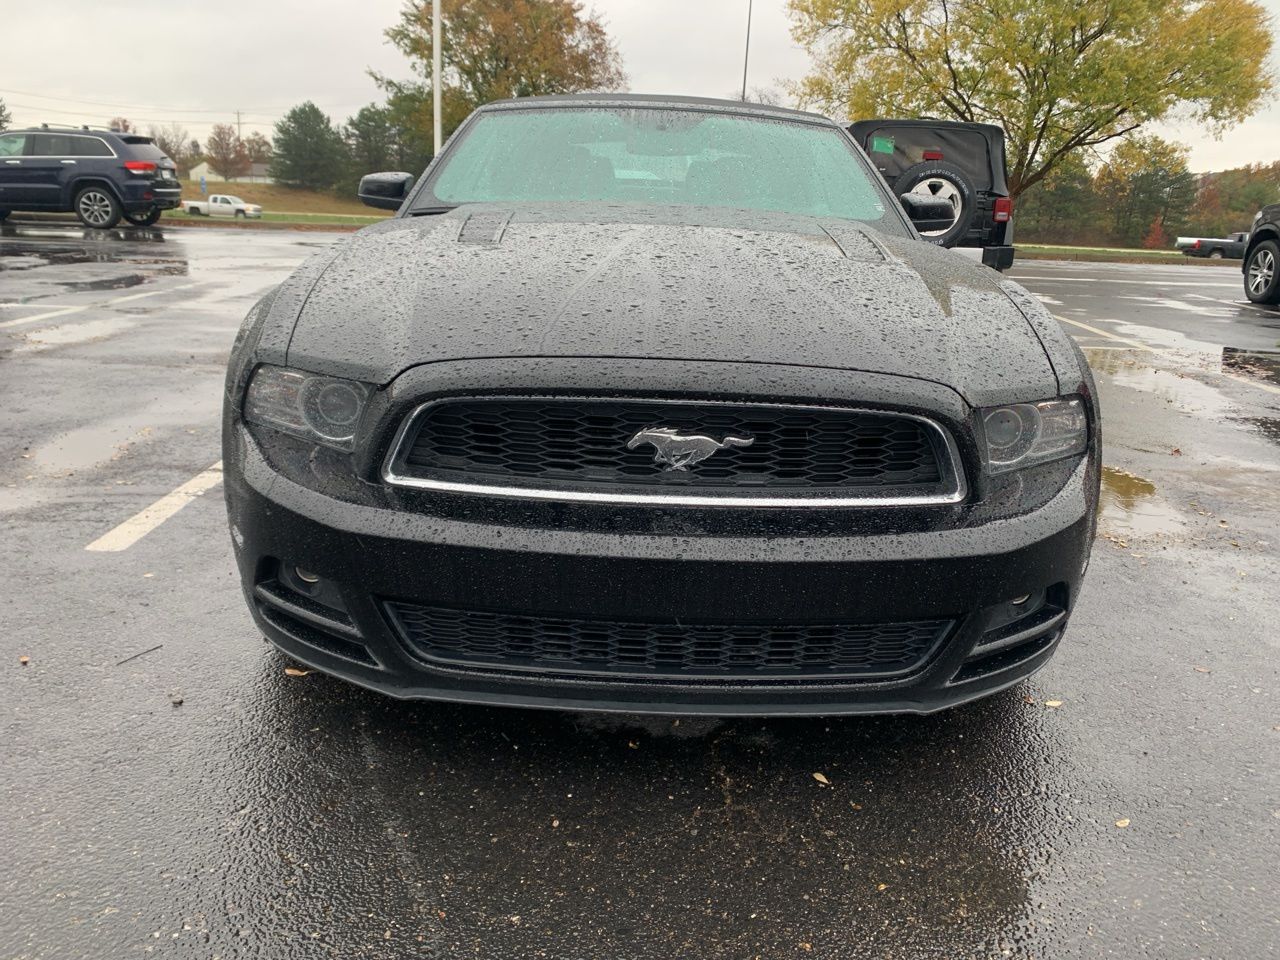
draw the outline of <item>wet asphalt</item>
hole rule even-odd
[[[1280,955],[1280,669],[1280,364],[1280,313],[1243,303],[1238,267],[1022,262],[1012,273],[1068,322],[1096,369],[1105,412],[1106,503],[1091,568],[1064,645],[1047,669],[1011,692],[937,716],[830,720],[653,720],[395,702],[316,674],[296,677],[255,631],[238,588],[218,486],[121,553],[87,552],[87,544],[216,463],[222,366],[238,323],[256,297],[334,235],[310,232],[173,229],[87,233],[69,226],[5,224],[0,232],[0,690],[4,758],[0,790],[0,960],[142,957],[239,958],[461,957],[644,960],[651,958],[1257,958]]]

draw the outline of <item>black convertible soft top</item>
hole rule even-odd
[[[927,159],[941,159],[957,165],[972,177],[977,189],[1007,196],[1008,190],[1005,174],[1004,130],[998,125],[924,119],[898,119],[882,118],[854,122],[847,127],[890,185],[908,168]],[[923,156],[926,151],[943,154],[940,158]]]

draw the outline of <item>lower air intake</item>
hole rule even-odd
[[[501,670],[680,680],[890,678],[906,675],[920,667],[944,639],[952,621],[937,620],[865,625],[841,624],[769,625],[652,623],[577,619],[455,610],[391,601],[385,607],[406,645],[421,658],[444,665]]]

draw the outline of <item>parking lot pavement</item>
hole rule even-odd
[[[1070,324],[1096,368],[1105,411],[1106,506],[1087,584],[1061,652],[1035,679],[997,698],[936,716],[829,720],[650,720],[394,702],[316,674],[293,677],[255,632],[238,589],[220,496],[217,412],[225,353],[248,305],[330,235],[186,230],[107,232],[6,225],[0,235],[0,623],[0,687],[5,743],[0,890],[0,958],[223,957],[749,958],[798,957],[1259,958],[1280,952],[1277,632],[1280,604],[1280,378],[1260,351],[1280,349],[1280,314],[1243,304],[1236,269],[1024,263],[1013,273]]]

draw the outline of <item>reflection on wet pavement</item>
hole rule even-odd
[[[1155,367],[1136,351],[1122,351],[1085,348],[1086,358],[1094,372],[1108,375],[1119,385],[1154,394],[1184,412],[1207,413],[1215,417],[1233,411],[1236,405],[1220,391],[1190,376]]]
[[[1225,372],[1239,373],[1280,384],[1280,351],[1245,350],[1237,348],[1223,346],[1222,351],[1222,367]]]
[[[358,945],[393,941],[392,955],[524,957],[776,957],[813,956],[970,957],[1022,955],[1029,939],[1054,939],[1039,926],[1045,907],[1032,885],[1051,875],[1060,849],[1080,843],[1079,803],[1098,789],[1081,785],[1064,759],[1059,718],[1015,693],[932,717],[820,720],[683,720],[580,716],[391,701],[316,675],[301,683],[282,676],[279,658],[268,657],[242,714],[220,728],[221,746],[204,760],[228,824],[222,848],[187,852],[229,865],[227,871],[198,877],[196,902],[221,904],[229,888],[259,893],[296,880],[327,898],[324,916],[307,897],[245,895],[234,918],[215,910],[199,918],[216,946],[234,941],[234,928],[299,930],[327,956],[363,955]],[[353,849],[368,862],[391,863],[394,879],[352,867]],[[1083,918],[1054,904],[1052,921],[1073,929]],[[207,800],[174,793],[178,810],[192,809]],[[582,935],[592,948],[563,950]],[[323,770],[311,760],[315,750],[327,756]]]
[[[1118,468],[1104,466],[1102,472],[1101,509],[1100,525],[1106,531],[1125,536],[1151,536],[1175,532],[1185,525],[1185,518],[1157,494],[1156,486],[1152,481]]]
[[[85,231],[82,235],[73,230],[60,230],[49,237],[48,225],[38,228],[6,228],[0,232],[5,241],[0,247],[0,273],[7,272],[24,281],[17,297],[5,296],[4,300],[14,302],[37,302],[42,299],[71,293],[122,290],[150,283],[158,277],[188,276],[188,255],[181,242],[167,242],[162,231]],[[62,270],[68,267],[79,267],[80,278],[64,281]]]
[[[1280,417],[1239,416],[1239,405],[1220,390],[1187,374],[1153,366],[1141,351],[1085,347],[1084,352],[1093,372],[1108,376],[1115,384],[1155,395],[1184,413],[1199,414],[1239,426],[1271,442],[1280,443]],[[1247,377],[1280,384],[1280,352],[1241,350],[1224,346],[1221,353],[1221,372],[1237,378]]]

